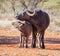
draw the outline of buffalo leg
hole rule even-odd
[[[45,49],[44,40],[44,30],[41,34],[41,36],[40,40],[41,38],[40,43],[40,47],[44,49]]]
[[[41,47],[41,38],[40,34],[37,35],[39,47]]]
[[[32,43],[32,48],[35,48],[36,46],[36,32],[33,28],[33,32]]]

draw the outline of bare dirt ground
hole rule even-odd
[[[19,48],[19,44],[0,44],[0,56],[60,56],[60,32],[56,32],[46,31],[45,38],[46,39],[45,42],[46,40],[45,44],[46,48],[44,49],[39,48],[39,47],[33,48],[32,49],[30,45],[29,48]],[[7,29],[6,28],[2,30],[0,30],[0,36],[19,36],[19,31]]]

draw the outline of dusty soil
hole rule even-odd
[[[47,44],[49,45],[46,45],[46,49],[34,48],[19,48],[19,44],[7,44],[9,45],[5,44],[3,45],[2,43],[0,46],[0,56],[60,56],[60,45],[57,46],[52,44],[51,45]],[[58,48],[58,46],[59,46],[59,47]]]
[[[19,44],[0,44],[0,56],[60,56],[60,42],[56,43],[52,43],[54,42],[50,43],[45,43],[46,48],[44,49],[38,48],[40,47],[32,48],[29,46],[29,48],[19,48]],[[5,29],[1,29],[0,32],[0,36],[19,36],[19,31],[15,30]],[[54,41],[56,39],[54,38],[59,39],[60,39],[60,32],[56,32],[46,31],[45,38],[53,38]]]

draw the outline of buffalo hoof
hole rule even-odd
[[[37,47],[34,45],[30,47],[35,48]]]
[[[45,46],[40,47],[43,49],[45,49]]]
[[[28,48],[28,46],[25,47]]]

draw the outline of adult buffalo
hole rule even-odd
[[[21,14],[16,16],[17,19],[23,21],[27,21],[32,25],[33,31],[32,43],[32,47],[35,48],[36,46],[36,36],[38,32],[40,36],[39,39],[39,43],[40,47],[44,49],[45,48],[44,41],[44,37],[45,31],[49,25],[50,19],[49,21],[49,17],[47,13],[41,10],[37,10],[39,11],[35,10],[32,12],[28,10],[25,11]]]

